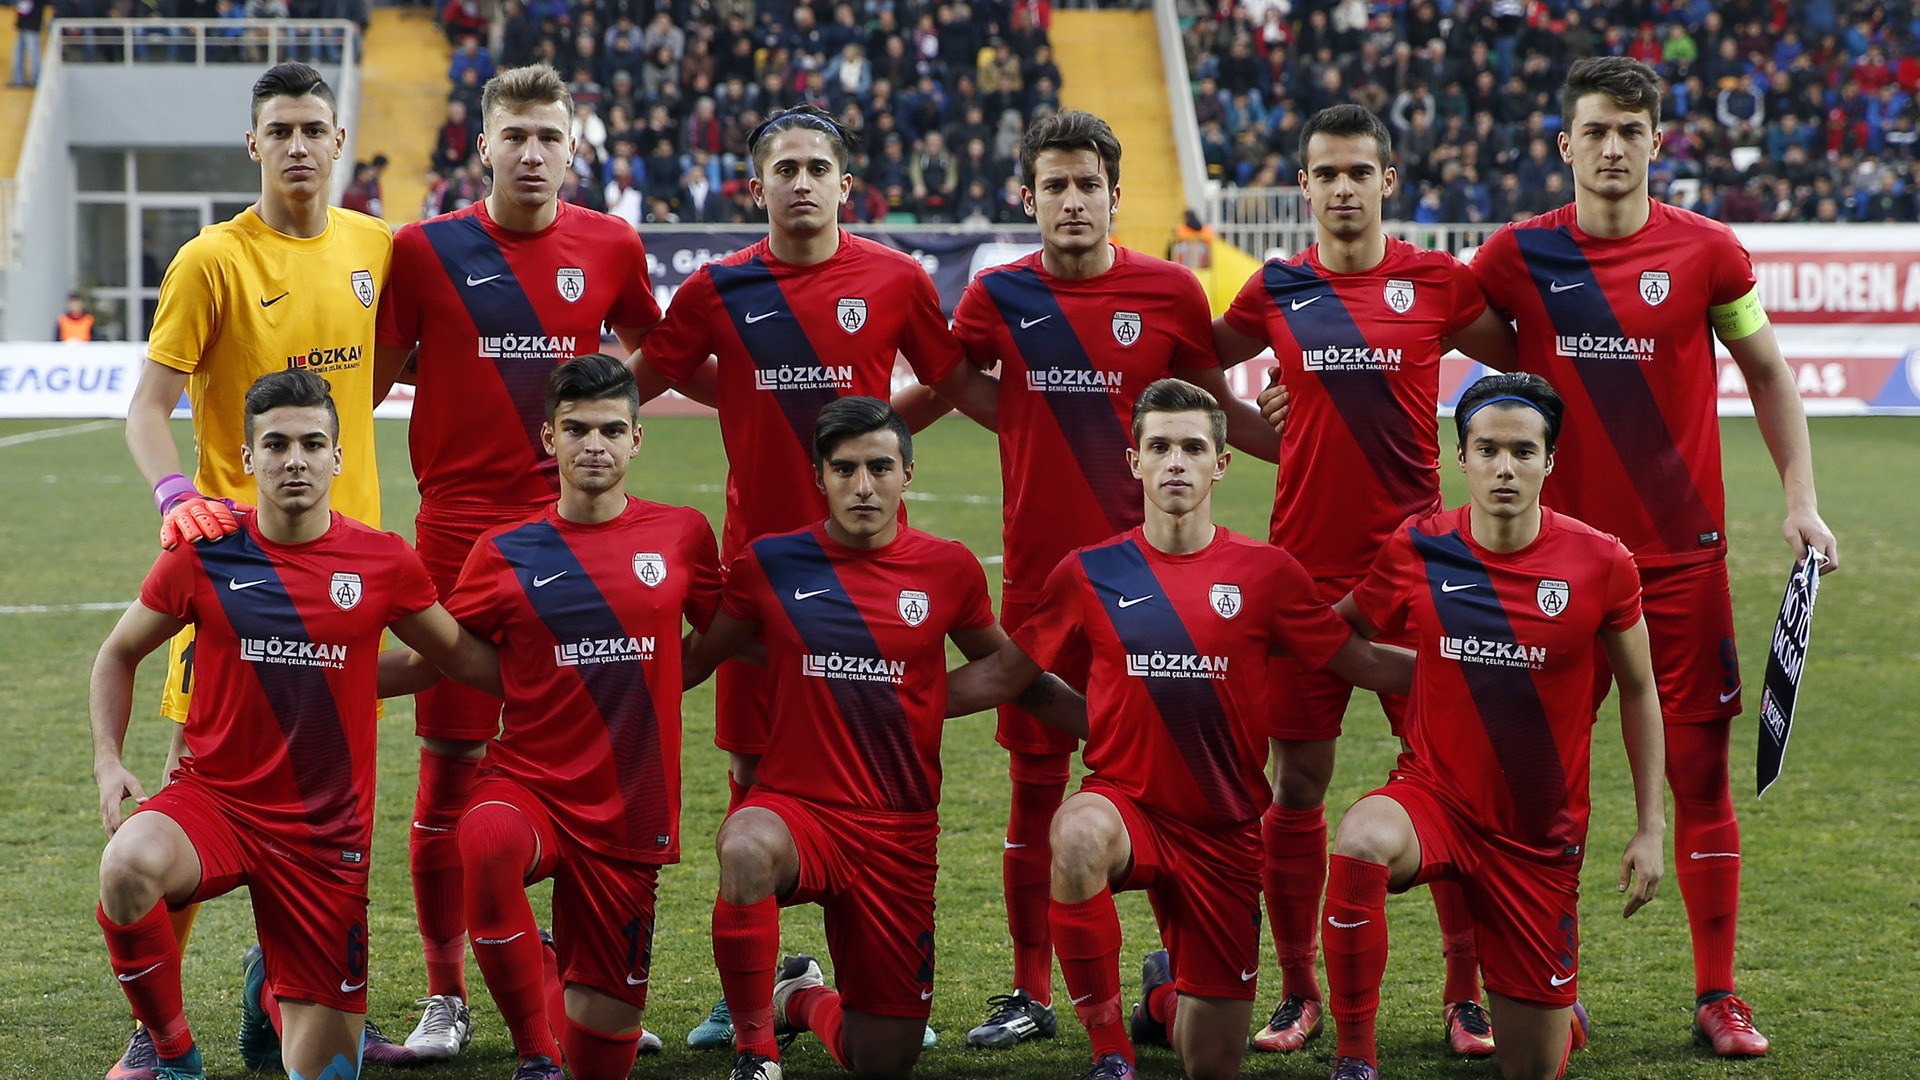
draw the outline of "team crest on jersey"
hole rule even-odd
[[[930,610],[930,598],[927,592],[916,590],[901,590],[898,599],[898,612],[905,623],[911,627],[917,627],[927,620]]]
[[[1639,280],[1639,292],[1643,300],[1650,306],[1658,306],[1671,294],[1670,274],[1664,271],[1643,271]]]
[[[868,307],[865,299],[844,297],[838,300],[836,310],[836,321],[843,330],[850,334],[856,333],[862,329],[867,321]]]
[[[1142,317],[1138,312],[1126,311],[1116,311],[1112,313],[1111,328],[1115,340],[1124,347],[1130,347],[1140,338],[1142,327]]]
[[[632,566],[637,578],[650,589],[663,584],[667,576],[667,566],[662,554],[655,552],[640,552],[634,554]]]
[[[1547,616],[1556,617],[1566,609],[1571,594],[1568,581],[1553,579],[1540,579],[1537,584],[1536,599],[1539,608]]]
[[[351,284],[354,294],[364,307],[371,307],[376,297],[376,291],[372,274],[369,270],[352,270],[350,277]]]
[[[1413,307],[1415,300],[1415,284],[1412,280],[1398,279],[1389,279],[1384,286],[1384,299],[1389,308],[1399,314],[1406,314]]]
[[[1234,584],[1216,583],[1210,587],[1209,598],[1210,605],[1222,618],[1231,619],[1237,616],[1242,609],[1243,603],[1240,587]]]
[[[585,289],[585,276],[583,268],[573,267],[561,267],[556,270],[555,283],[560,296],[569,303],[577,302],[583,297]]]
[[[363,595],[363,583],[359,574],[351,572],[335,572],[331,577],[328,594],[333,603],[342,610],[351,610],[357,606]]]

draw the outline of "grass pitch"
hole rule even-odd
[[[1895,418],[1815,420],[1824,515],[1840,537],[1843,570],[1825,580],[1787,773],[1763,803],[1752,798],[1753,719],[1735,721],[1734,786],[1747,852],[1739,978],[1776,1051],[1761,1062],[1722,1063],[1688,1039],[1691,972],[1686,925],[1670,863],[1658,902],[1624,923],[1612,885],[1633,820],[1627,770],[1610,707],[1598,724],[1580,986],[1595,1021],[1593,1043],[1572,1061],[1572,1077],[1913,1077],[1914,999],[1906,985],[1920,965],[1920,649],[1920,425]],[[0,901],[15,943],[0,962],[0,1077],[99,1077],[121,1051],[129,1025],[93,917],[100,836],[91,777],[84,689],[93,654],[152,560],[156,521],[115,422],[0,421],[0,675],[10,707],[0,715],[0,749],[10,766],[0,834]],[[1074,1078],[1085,1072],[1086,1036],[1063,1008],[1060,1038],[999,1054],[965,1050],[963,1036],[1012,975],[998,880],[1007,781],[988,715],[950,723],[946,736],[935,1024],[942,1039],[920,1062],[923,1077]],[[663,873],[648,1026],[666,1038],[666,1054],[640,1062],[635,1075],[723,1077],[728,1057],[685,1050],[682,1039],[718,996],[707,933],[716,873],[706,844],[725,810],[724,755],[712,748],[711,686],[686,699],[686,862]],[[410,1030],[424,979],[406,875],[406,830],[417,763],[409,701],[392,703],[382,729],[381,793],[373,869],[371,1017],[397,1038]],[[1755,694],[1790,557],[1779,535],[1779,485],[1751,420],[1725,422],[1731,563],[1745,677]],[[1419,892],[1390,902],[1393,940],[1379,1026],[1386,1077],[1496,1078],[1497,1065],[1450,1060],[1439,1038],[1440,950],[1429,901]],[[964,540],[983,558],[1000,552],[997,460],[990,435],[951,417],[920,437],[911,519],[918,528]],[[188,1008],[213,1078],[246,1076],[233,1046],[241,953],[254,931],[239,894],[206,905],[185,961]],[[650,419],[631,485],[638,495],[697,506],[719,521],[724,467],[716,428],[708,421]],[[1357,695],[1329,802],[1330,820],[1385,775],[1395,748],[1372,700]],[[510,1042],[471,962],[477,1036],[465,1056],[430,1076],[504,1079],[514,1066]],[[1237,530],[1264,536],[1273,469],[1242,457],[1217,493],[1220,519]],[[127,760],[150,783],[157,783],[167,729],[156,714],[160,661],[143,666]],[[379,425],[386,526],[409,536],[415,503],[401,423]],[[1334,1045],[1330,1033],[1297,1056],[1248,1055],[1248,1077],[1325,1077]],[[1123,895],[1123,986],[1137,987],[1131,964],[1156,942],[1143,898]],[[788,913],[784,947],[826,955],[816,908]],[[789,1074],[801,1078],[839,1074],[817,1043],[803,1036],[786,1056]],[[1179,1076],[1171,1054],[1142,1052],[1148,1076]],[[1267,947],[1261,1014],[1274,1002],[1278,977]],[[1449,460],[1449,505],[1464,498]]]

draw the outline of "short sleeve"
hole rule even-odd
[[[502,638],[503,613],[496,599],[496,588],[502,561],[492,540],[488,538],[474,545],[467,556],[453,592],[446,602],[447,609],[459,623],[474,634],[496,642]]]
[[[720,565],[717,545],[713,529],[704,516],[696,512],[689,512],[688,542],[686,546],[690,564],[691,580],[684,603],[685,618],[694,629],[703,633],[708,629],[720,603],[725,580]]]
[[[1167,276],[1174,294],[1173,301],[1175,337],[1172,361],[1173,368],[1192,370],[1219,367],[1219,359],[1212,342],[1210,306],[1204,289],[1192,270],[1174,263],[1174,270]]]
[[[995,619],[985,574],[977,558],[962,545],[954,544],[952,577],[959,587],[954,592],[962,598],[955,619],[949,624],[951,630],[968,630],[984,628],[993,624]]]
[[[906,319],[900,349],[919,382],[931,386],[946,378],[963,360],[962,352],[940,307],[938,293],[926,271],[916,265],[906,272],[910,274],[909,310]]]
[[[419,613],[434,605],[438,598],[430,577],[418,553],[396,534],[388,533],[383,535],[394,545],[393,600],[388,623]]]
[[[997,310],[980,277],[976,277],[966,288],[956,309],[952,331],[968,361],[984,370],[990,369],[1001,360],[998,329],[1002,324]]]
[[[1016,645],[1043,669],[1050,670],[1072,644],[1085,636],[1085,623],[1082,612],[1088,586],[1076,552],[1062,560],[1047,577],[1033,612],[1012,634]]]
[[[1446,266],[1450,279],[1449,289],[1452,300],[1444,337],[1449,337],[1473,323],[1488,307],[1486,296],[1470,268],[1449,254],[1446,258]]]
[[[1287,652],[1312,669],[1323,668],[1345,644],[1354,631],[1318,597],[1312,579],[1293,556],[1275,547],[1278,563],[1274,576],[1274,595],[1270,605],[1272,638],[1284,647]]]
[[[1755,289],[1757,280],[1750,255],[1730,229],[1717,229],[1711,249],[1711,289],[1709,304],[1716,307],[1742,299]]]
[[[623,256],[619,261],[625,272],[621,275],[622,287],[605,321],[609,327],[624,326],[650,330],[661,321],[661,310],[652,290],[644,244],[636,231],[621,228],[614,242]]]
[[[1272,305],[1264,284],[1265,265],[1252,274],[1237,293],[1223,317],[1226,324],[1238,333],[1271,345],[1271,336],[1266,322],[1268,309]]]
[[[392,271],[388,276],[378,309],[376,332],[376,344],[386,347],[410,349],[420,341],[422,334],[420,287],[436,267],[427,265],[421,257],[433,257],[425,242],[424,233],[416,222],[402,227],[394,238]]]
[[[181,248],[165,273],[147,346],[147,356],[162,365],[191,374],[198,366],[209,343],[218,336],[222,322],[221,268],[212,260],[213,244],[202,235]]]
[[[197,621],[193,598],[198,560],[190,545],[183,544],[160,554],[143,581],[139,602],[148,609],[181,621],[191,623]]]
[[[765,573],[752,547],[748,546],[739,553],[727,569],[725,580],[719,599],[719,612],[733,618],[758,624],[762,622],[761,599],[767,589]]]
[[[1630,628],[1642,617],[1641,585],[1637,567],[1627,549],[1617,541],[1613,539],[1607,588],[1606,613],[1603,622],[1603,629],[1616,632]]]
[[[1486,301],[1505,317],[1511,318],[1518,301],[1512,289],[1528,279],[1519,263],[1517,242],[1511,225],[1504,225],[1480,246],[1468,268]]]
[[[690,277],[676,293],[659,325],[647,336],[642,348],[642,357],[654,371],[671,382],[683,383],[687,382],[713,352],[711,340],[712,312],[718,301],[708,270],[703,266]]]
[[[1410,543],[1406,526],[1402,526],[1383,544],[1367,574],[1351,593],[1359,613],[1380,632],[1392,634],[1403,628],[1408,617],[1408,597],[1401,580],[1401,570],[1410,554]]]

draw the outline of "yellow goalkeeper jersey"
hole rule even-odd
[[[204,494],[253,502],[256,485],[243,471],[239,451],[244,442],[244,394],[257,377],[283,368],[304,367],[328,379],[339,415],[343,466],[333,485],[331,507],[370,526],[380,524],[380,502],[371,413],[376,313],[391,262],[392,233],[385,221],[333,207],[323,234],[309,240],[278,233],[249,208],[230,220],[207,227],[180,249],[165,273],[148,346],[150,359],[190,375],[188,386],[197,453],[196,487]]]

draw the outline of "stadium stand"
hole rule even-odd
[[[1652,174],[1654,195],[1729,222],[1851,221],[1910,222],[1920,219],[1920,167],[1914,150],[1920,138],[1920,13],[1912,4],[1835,0],[1653,3],[1643,0],[1574,4],[1542,0],[1410,0],[1404,3],[1180,0],[1179,7],[1209,176],[1227,186],[1274,187],[1293,183],[1298,128],[1306,117],[1325,105],[1355,100],[1390,119],[1402,185],[1388,216],[1420,222],[1499,222],[1531,215],[1572,199],[1555,145],[1560,120],[1555,91],[1572,61],[1587,54],[1630,54],[1659,68],[1671,86],[1663,111],[1667,142]]]

